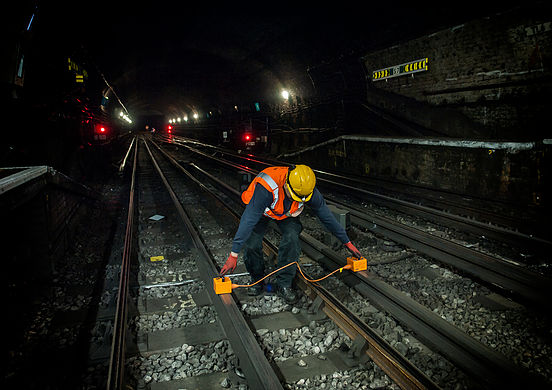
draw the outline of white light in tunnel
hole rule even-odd
[[[181,118],[179,117],[178,116],[177,120],[180,124],[181,121]]]
[[[124,120],[129,123],[132,123],[132,121],[129,116],[125,114],[122,111],[120,114],[121,119]]]
[[[194,119],[198,119],[199,116],[198,113],[194,113],[193,116]]]
[[[281,94],[284,99],[287,100],[289,97],[289,92],[286,90],[282,90]]]
[[[188,116],[184,116],[184,121],[187,122],[188,120]]]

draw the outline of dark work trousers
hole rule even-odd
[[[265,276],[265,267],[262,248],[262,241],[266,231],[266,228],[271,219],[267,217],[263,216],[255,226],[250,236],[244,245],[243,257],[246,268],[254,282]],[[281,239],[278,251],[277,269],[278,268],[298,260],[301,252],[299,236],[302,230],[302,225],[299,218],[289,217],[279,221],[275,220],[281,234]],[[290,287],[295,276],[297,268],[294,264],[280,271],[276,275],[277,282],[280,287]]]

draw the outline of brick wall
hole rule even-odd
[[[489,138],[531,138],[544,136],[541,130],[545,115],[552,101],[550,97],[550,62],[552,55],[552,30],[550,14],[546,9],[535,7],[523,8],[475,20],[370,53],[363,57],[368,77],[368,102],[400,115],[425,127],[439,131],[446,135],[466,137],[475,136]],[[427,71],[372,82],[372,71],[428,57],[428,67]]]
[[[403,139],[393,140],[363,138],[354,136],[345,136],[325,144],[283,157],[287,161],[306,164],[323,171],[343,172],[348,175],[353,175],[380,180],[391,183],[400,183],[475,197],[485,199],[500,200],[524,206],[545,206],[548,191],[546,179],[549,175],[548,160],[550,153],[549,145],[536,145],[527,149],[517,150],[510,150],[506,147],[484,146],[474,147],[439,145],[439,139],[433,144],[424,144]]]

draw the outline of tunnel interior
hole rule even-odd
[[[388,2],[367,5],[353,2],[298,4],[209,2],[204,4],[56,2],[33,1],[15,3],[3,26],[0,92],[3,117],[0,147],[0,209],[9,232],[1,237],[6,254],[9,325],[10,380],[72,388],[83,378],[103,384],[103,368],[85,366],[88,358],[109,352],[111,319],[93,322],[114,307],[121,261],[127,253],[144,271],[167,265],[172,255],[180,265],[200,253],[194,243],[185,241],[161,182],[147,162],[156,141],[182,165],[177,177],[194,190],[180,189],[203,232],[211,234],[215,243],[208,252],[224,264],[235,228],[231,210],[221,211],[228,202],[210,203],[220,195],[245,190],[255,176],[254,164],[309,165],[317,174],[316,188],[324,188],[333,216],[342,220],[352,241],[367,254],[370,268],[388,270],[407,264],[394,280],[436,313],[448,304],[452,314],[483,333],[481,340],[511,339],[527,324],[530,329],[509,346],[521,366],[530,366],[550,381],[549,325],[540,311],[527,322],[520,304],[456,275],[454,265],[435,265],[426,259],[436,255],[433,247],[420,255],[408,246],[413,240],[384,235],[385,217],[426,232],[435,241],[456,238],[445,258],[480,249],[496,269],[501,260],[524,269],[514,276],[524,279],[527,269],[540,271],[534,285],[550,273],[549,215],[551,138],[549,120],[551,104],[552,6],[546,1],[505,1],[495,4]],[[345,253],[343,243],[330,233],[313,228],[307,212],[305,230],[327,247],[324,253],[302,251],[317,261],[300,260],[308,268],[332,251]],[[381,327],[402,351],[425,356],[419,341],[401,337],[404,331],[393,318]],[[194,191],[218,175],[224,183],[216,196],[197,195]],[[129,213],[134,162],[138,168],[136,196],[140,211]],[[192,169],[198,160],[212,171],[208,180],[198,171],[184,177],[182,166]],[[342,339],[323,326],[316,348]],[[132,299],[146,278],[140,272],[131,272]],[[504,235],[512,241],[498,244],[486,235],[487,228]],[[468,303],[482,319],[480,324],[463,315]],[[180,284],[195,284],[197,274],[178,274]],[[445,383],[455,367],[436,368]],[[181,342],[179,347],[190,357],[199,350]],[[288,310],[287,315],[315,311],[307,306]],[[102,348],[86,350],[91,333]],[[217,375],[215,386],[229,388],[229,380]],[[372,221],[363,221],[357,213],[374,212]],[[289,342],[299,333],[276,332]],[[280,309],[278,300],[271,298],[261,301]],[[373,306],[364,313],[384,318]],[[127,252],[126,237],[139,249]],[[348,287],[335,294],[346,302]],[[242,279],[249,275],[245,263],[239,269]],[[223,351],[219,341],[207,350]],[[246,300],[243,309],[259,309]],[[217,166],[221,159],[240,161]],[[446,301],[460,290],[460,300]],[[318,325],[305,322],[306,333]],[[143,224],[132,237],[133,224]],[[535,354],[522,354],[520,344]],[[416,287],[428,284],[431,294]],[[400,216],[406,209],[417,217]],[[228,358],[224,369],[235,369]],[[457,273],[464,277],[472,265]],[[136,338],[137,349],[146,344]],[[172,361],[177,370],[183,363]]]

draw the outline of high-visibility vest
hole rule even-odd
[[[241,198],[245,204],[249,204],[254,192],[256,184],[260,184],[271,193],[273,197],[273,201],[270,206],[265,209],[264,214],[268,217],[278,220],[282,220],[288,217],[297,217],[304,209],[304,205],[302,202],[292,201],[290,209],[286,212],[284,212],[284,203],[285,193],[284,186],[289,168],[287,167],[271,167],[263,170],[255,177],[246,190],[242,193]]]

